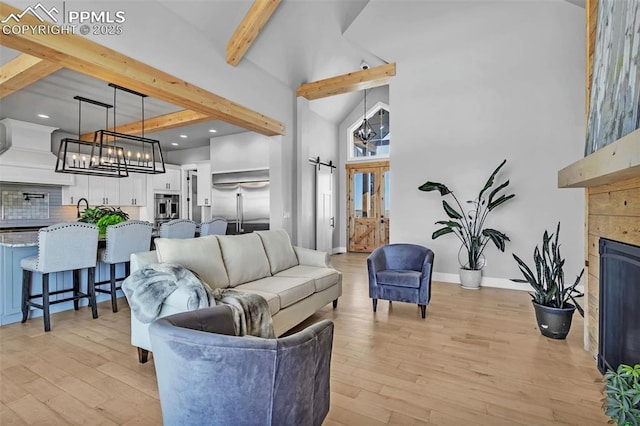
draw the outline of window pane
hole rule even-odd
[[[353,158],[372,157],[383,155],[388,155],[390,150],[390,112],[380,107],[373,115],[368,118],[369,123],[376,135],[365,143],[357,135],[359,129],[361,124],[354,130],[351,136],[353,150],[352,154]]]
[[[374,217],[374,199],[375,175],[372,173],[355,173],[353,182],[354,182],[353,194],[354,198],[353,202],[354,210],[353,214],[355,218],[369,218]]]

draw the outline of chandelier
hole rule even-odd
[[[356,131],[355,135],[365,144],[370,140],[374,138],[377,134],[375,132],[367,119],[366,88],[364,91],[364,103],[363,122]]]
[[[136,173],[156,174],[165,173],[165,166],[159,140],[149,139],[144,136],[144,100],[147,96],[141,93],[110,83],[114,90],[114,106],[78,96],[73,98],[79,100],[78,125],[78,139],[66,138],[61,140],[56,167],[56,172],[112,177],[127,177],[129,172]],[[141,125],[141,136],[116,132],[116,117],[117,94],[119,90],[141,97],[142,120]],[[81,140],[82,102],[104,107],[106,111],[106,121],[105,129],[101,129],[94,132],[93,141],[87,141]],[[113,107],[113,130],[109,130],[109,111]]]

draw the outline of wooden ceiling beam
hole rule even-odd
[[[279,4],[281,0],[255,0],[240,24],[226,45],[226,62],[233,66],[237,65],[254,41]]]
[[[144,122],[144,130],[145,134],[162,131],[194,124],[202,122],[215,120],[217,118],[189,110],[183,110],[147,119]],[[138,135],[142,134],[143,126],[143,121],[137,121],[131,123],[120,125],[115,128],[110,128],[109,130],[127,134]],[[82,134],[80,139],[86,141],[94,141],[94,132]]]
[[[269,136],[285,134],[284,125],[280,122],[187,82],[78,35],[70,34],[33,34],[26,31],[20,34],[0,35],[0,44],[75,71],[143,93],[147,95],[220,120]],[[0,1],[0,21],[12,13],[18,14],[20,11]],[[37,18],[25,14],[21,19],[21,25],[53,25],[40,22]]]
[[[0,67],[0,99],[21,89],[41,79],[62,68],[62,66],[41,59],[27,54],[21,54]]]
[[[336,95],[353,92],[385,85],[389,84],[389,78],[396,75],[396,67],[395,63],[391,63],[355,72],[345,74],[334,77],[300,85],[296,92],[297,97],[303,97],[309,100],[313,100]]]

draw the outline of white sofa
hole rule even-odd
[[[301,322],[333,300],[334,309],[342,292],[342,274],[331,267],[328,253],[292,246],[288,234],[283,230],[270,230],[241,235],[215,235],[186,239],[171,239],[159,238],[155,240],[156,251],[131,254],[131,272],[135,271],[151,263],[165,262],[180,264],[193,271],[212,288],[226,288],[258,294],[266,299],[273,321],[274,332],[278,337]],[[149,324],[141,322],[131,315],[131,343],[138,348],[140,362],[146,362],[151,346],[148,331]],[[179,289],[166,298],[160,312],[159,318],[188,310],[189,296]]]

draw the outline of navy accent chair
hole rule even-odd
[[[219,305],[213,307],[181,313],[157,319],[149,329],[159,390],[164,425],[321,425],[329,410],[329,388],[331,355],[333,336],[333,322],[324,320],[288,337],[269,339],[235,335],[233,315],[229,306]]]
[[[422,246],[411,244],[392,244],[379,247],[373,251],[367,259],[369,282],[369,295],[373,300],[373,311],[376,312],[378,299],[415,303],[420,306],[422,318],[426,317],[426,306],[430,302],[431,290],[431,279],[434,254],[432,250]]]

